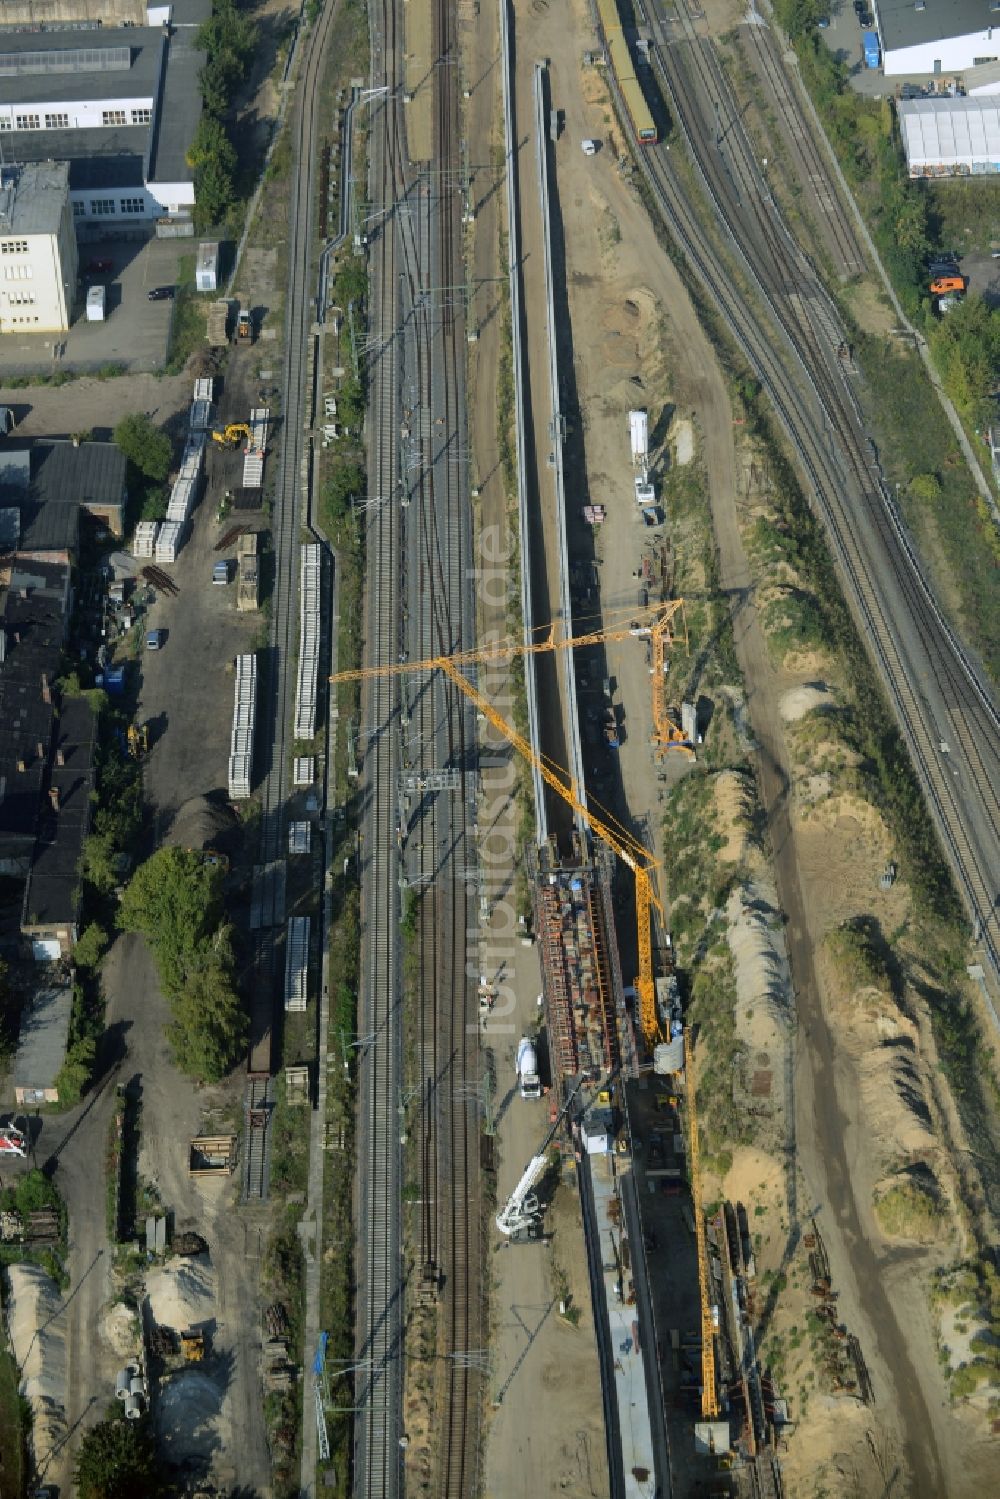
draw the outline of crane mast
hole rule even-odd
[[[707,1245],[701,1193],[699,1140],[697,1119],[695,1067],[690,1028],[686,1028],[684,1033],[690,1139],[690,1184],[696,1237],[700,1301],[702,1386],[701,1395],[701,1411],[703,1420],[713,1420],[720,1414],[716,1390],[715,1347],[715,1319],[712,1307]]]

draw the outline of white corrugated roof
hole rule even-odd
[[[911,166],[925,163],[960,164],[974,160],[1000,163],[1000,103],[987,97],[901,100],[897,106],[906,154]]]

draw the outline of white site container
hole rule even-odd
[[[106,317],[106,288],[102,285],[95,285],[88,289],[86,301],[86,321],[91,322],[104,321]]]

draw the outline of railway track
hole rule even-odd
[[[395,826],[399,776],[399,683],[389,676],[367,680],[362,695],[362,721],[370,726],[362,772],[362,948],[359,1005],[359,1173],[361,1210],[358,1239],[358,1369],[355,1381],[355,1490],[371,1499],[391,1499],[402,1491],[402,1306],[404,1289],[401,1251],[399,1130],[397,1113],[401,1078],[401,1001],[399,951],[399,862]],[[400,390],[402,349],[401,297],[412,303],[416,257],[407,199],[408,189],[401,121],[401,41],[392,0],[382,0],[370,10],[371,85],[385,91],[374,99],[369,138],[369,192],[376,228],[369,261],[370,287],[368,354],[368,505],[365,514],[367,569],[365,608],[366,665],[377,666],[397,661],[401,647],[400,578],[404,565],[400,499]]]
[[[314,148],[321,102],[318,79],[335,8],[326,6],[308,43],[298,104],[293,123],[297,169],[291,176],[293,191],[288,230],[288,287],[282,379],[285,396],[284,424],[277,466],[272,527],[275,568],[268,660],[261,709],[272,729],[263,758],[261,788],[262,816],[253,905],[262,913],[255,954],[255,997],[271,992],[271,1017],[265,1004],[254,1003],[245,1109],[247,1155],[244,1190],[245,1200],[261,1200],[268,1195],[270,1156],[268,1132],[274,1095],[265,1084],[262,1104],[257,1095],[264,1075],[273,1069],[272,1036],[282,1000],[277,932],[284,923],[285,804],[288,796],[298,625],[297,615],[304,419],[308,385],[309,331],[313,304],[310,295],[312,260],[312,213],[317,167]]]
[[[445,1353],[432,1393],[435,1442],[433,1493],[458,1499],[475,1491],[478,1459],[478,1386],[467,1356],[479,1330],[478,1121],[469,1086],[478,1076],[478,1042],[466,969],[467,930],[471,920],[466,876],[472,860],[468,806],[474,724],[464,698],[439,674],[407,683],[406,767],[420,785],[450,772],[448,787],[419,792],[405,833],[410,880],[419,894],[416,978],[418,1138],[420,1193],[417,1250],[422,1292],[438,1294],[439,1342]],[[457,297],[464,276],[460,240],[460,197],[452,178],[458,172],[457,105],[454,89],[454,17],[447,0],[437,0],[433,13],[436,55],[433,172],[421,175],[410,200],[418,269],[407,325],[406,419],[414,481],[405,515],[407,620],[401,648],[415,660],[471,646],[474,620],[468,577],[471,559],[470,515],[464,484],[464,323]]]
[[[818,228],[826,235],[828,247],[840,263],[839,270],[848,276],[867,270],[868,257],[853,219],[842,201],[820,147],[793,96],[793,85],[779,59],[773,29],[748,16],[736,34],[750,55],[750,62],[771,91],[783,129],[783,135],[790,148],[794,174],[811,192],[818,211]]]
[[[875,466],[860,407],[838,359],[839,322],[836,311],[780,217],[761,175],[712,48],[696,35],[686,6],[677,0],[683,38],[667,41],[659,16],[650,11],[657,65],[705,188],[744,271],[768,309],[775,332],[765,333],[738,291],[721,256],[702,229],[663,148],[642,152],[639,158],[664,217],[764,385],[801,458],[858,624],[884,681],[959,890],[991,964],[1000,972],[995,883],[1000,861],[1000,829],[994,788],[1000,779],[997,709],[981,676],[938,609],[910,541]]]

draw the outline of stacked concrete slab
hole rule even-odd
[[[183,544],[184,523],[168,520],[160,526],[155,545],[154,555],[156,562],[174,562]]]
[[[295,713],[295,737],[300,740],[309,740],[314,736],[316,729],[317,697],[320,642],[321,551],[319,544],[302,544],[301,551],[300,599],[300,634]]]
[[[304,1012],[307,1007],[308,979],[308,963],[310,932],[310,917],[292,917],[287,926],[284,1000],[286,1012]]]
[[[250,415],[251,438],[247,445],[244,457],[243,488],[261,488],[263,481],[263,475],[269,413],[269,408],[253,408]]]
[[[228,775],[230,800],[246,799],[251,795],[253,746],[256,697],[256,656],[251,653],[236,657],[236,670],[233,717]]]
[[[136,527],[133,542],[133,554],[138,558],[153,558],[160,527],[160,523],[156,521],[140,521]]]

